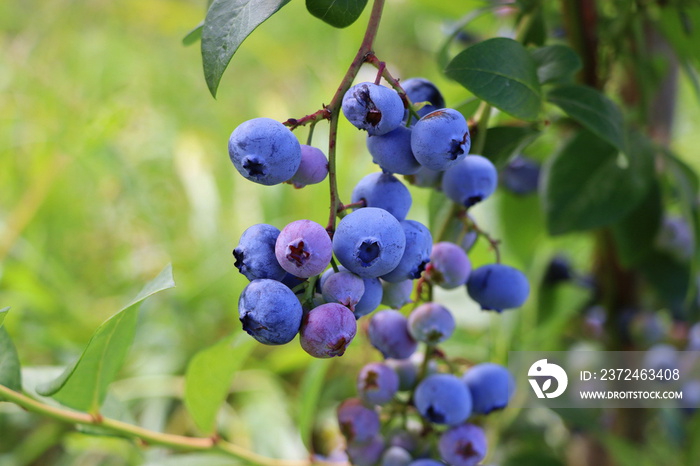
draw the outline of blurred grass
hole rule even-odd
[[[26,366],[69,364],[80,352],[94,330],[167,263],[172,261],[177,288],[145,304],[121,389],[147,381],[155,393],[127,399],[140,423],[159,429],[196,434],[179,400],[181,375],[193,353],[240,329],[235,302],[246,281],[234,268],[231,252],[244,228],[263,221],[280,227],[300,217],[326,223],[328,198],[326,184],[294,190],[289,185],[262,187],[243,180],[229,162],[225,145],[230,133],[241,121],[262,116],[283,120],[308,114],[329,102],[361,39],[368,12],[346,30],[335,30],[307,14],[302,1],[291,2],[245,41],[222,80],[217,101],[211,98],[203,79],[198,46],[183,47],[180,40],[205,15],[205,1],[125,0],[119,1],[36,0],[0,3],[0,307],[14,307],[5,323]],[[305,455],[294,427],[299,384],[310,359],[295,342],[282,348],[257,347],[247,371],[238,375],[223,420],[222,432],[263,454],[292,458]],[[433,59],[443,37],[444,25],[483,2],[388,1],[375,51],[397,77],[425,76],[441,87],[449,106],[463,101],[469,94],[442,76]],[[167,454],[159,449],[115,453],[124,445],[75,433],[63,438],[64,429],[16,410],[11,422],[0,413],[1,452],[11,451],[22,436],[50,454],[55,443],[62,442],[66,465],[79,458],[86,464],[130,464],[145,461],[163,465]],[[523,323],[513,314],[494,324],[458,291],[441,294],[462,325],[446,349],[465,358],[502,360],[517,332],[530,332],[538,315],[533,303],[523,310]],[[591,244],[579,235],[550,241],[534,233],[511,248],[506,240],[503,261],[528,269],[533,277],[540,277],[552,252],[561,248],[570,252],[575,264],[586,267]],[[361,363],[377,358],[361,333],[344,358],[333,362],[323,391],[320,409],[325,417],[333,416],[332,403],[355,394],[354,375]],[[365,147],[364,137],[341,120],[339,146],[340,194],[346,200],[358,178],[375,169]],[[518,239],[517,226],[500,219],[501,213],[519,210],[505,193],[477,209],[477,216],[499,237]],[[681,111],[691,116],[680,126],[677,144],[682,151],[697,146],[698,135],[686,121],[697,121],[697,106],[684,105]],[[410,217],[425,222],[427,191],[413,188],[414,204]],[[28,464],[43,453],[20,448],[8,464]],[[477,22],[475,34],[509,24],[486,16]],[[471,258],[476,265],[490,260],[492,253],[480,243]],[[325,149],[326,126],[318,125],[315,142]],[[538,332],[538,342],[557,341],[561,335]],[[542,219],[533,214],[528,227],[537,231]],[[553,150],[557,142],[549,140],[536,150]],[[373,79],[374,70],[365,70],[360,79]],[[177,378],[155,379],[149,377],[169,374]],[[298,135],[303,142],[307,134],[302,127]]]

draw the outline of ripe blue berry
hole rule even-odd
[[[455,329],[455,321],[451,312],[443,306],[433,302],[429,302],[419,306],[411,312],[408,318],[408,325],[409,331],[413,338],[419,341],[430,344],[436,344],[444,341],[450,337]]]
[[[299,220],[291,223],[283,228],[276,242],[275,253],[279,264],[288,272],[297,277],[307,278],[321,273],[329,265],[332,255],[332,244],[329,236],[325,228],[315,222],[308,220]]]
[[[340,263],[350,271],[364,278],[376,278],[389,272],[397,266],[404,252],[406,240],[404,232],[398,220],[382,208],[366,207],[353,212],[342,219],[339,223],[333,238],[333,251]]]
[[[408,451],[401,447],[397,446],[391,446],[385,450],[381,458],[380,466],[407,466],[412,461],[412,457]]]
[[[361,443],[353,442],[348,445],[346,451],[350,460],[350,463],[354,466],[374,466],[379,461],[384,450],[385,444],[383,437],[380,435],[376,435],[368,441]]]
[[[410,357],[415,351],[417,347],[417,342],[409,335],[407,318],[402,314],[395,310],[382,310],[373,315],[370,321],[368,331],[370,341],[372,345],[382,353],[385,358],[404,359]]]
[[[379,278],[363,278],[364,292],[360,300],[355,304],[353,312],[357,319],[374,311],[381,303],[383,296],[383,288]],[[337,273],[331,268],[324,272],[319,281],[321,289],[323,288],[325,281],[332,275]],[[341,265],[337,268],[341,271],[349,272],[346,268]]]
[[[297,170],[289,181],[297,188],[319,183],[325,179],[328,173],[328,160],[322,151],[315,147],[307,145],[301,145],[301,161]]]
[[[464,249],[451,242],[439,242],[433,246],[430,258],[430,262],[426,269],[426,278],[432,283],[445,289],[452,289],[466,284],[468,278],[471,271],[471,263]]]
[[[456,203],[460,204],[466,207],[470,207],[477,203],[482,201],[488,197],[495,191],[497,184],[497,172],[495,167],[487,158],[477,155],[469,155],[444,173],[442,181],[442,189],[445,195]]]
[[[418,187],[433,188],[439,191],[441,187],[442,178],[444,171],[436,171],[423,166],[414,174],[403,177],[411,184]]]
[[[381,167],[383,171],[405,175],[409,175],[414,174],[420,170],[421,166],[415,158],[412,152],[411,145],[411,129],[402,125],[394,130],[386,134],[378,136],[368,136],[367,141],[367,147],[373,158],[373,162]]]
[[[323,297],[326,302],[333,302],[341,304],[347,307],[354,312],[356,304],[358,303],[364,294],[365,288],[363,279],[358,276],[347,271],[339,271],[341,272],[331,274],[323,283],[321,286]]]
[[[413,280],[406,280],[394,283],[391,282],[381,281],[383,290],[382,304],[394,309],[400,309],[405,305],[412,302],[411,297],[413,289]]]
[[[399,384],[398,389],[401,391],[406,391],[411,389],[416,383],[418,376],[419,368],[413,357],[405,359],[387,359],[383,362],[394,370],[398,376],[399,380]]]
[[[445,464],[439,461],[427,458],[422,458],[411,462],[408,466],[445,466]]]
[[[360,398],[368,404],[379,405],[385,404],[391,401],[398,390],[399,386],[399,379],[397,373],[390,367],[386,364],[378,362],[374,362],[365,365],[358,374],[357,383],[357,388]]]
[[[403,89],[412,103],[430,102],[417,110],[418,115],[422,117],[434,111],[445,107],[445,102],[443,97],[438,88],[430,81],[424,78],[412,78],[402,81],[401,85]]]
[[[259,342],[270,345],[278,345],[286,343],[292,340],[299,330],[302,319],[302,308],[298,299],[288,287],[278,281],[267,279],[257,279],[250,282],[244,289],[240,296],[238,304],[240,320],[245,331]]]
[[[280,267],[275,255],[275,243],[281,231],[275,227],[267,224],[257,224],[250,227],[243,232],[238,244],[233,251],[235,259],[235,265],[241,273],[250,281],[263,278],[277,280],[282,280],[286,274],[285,270]]]
[[[487,440],[483,429],[473,424],[463,424],[449,429],[443,433],[439,440],[438,447],[442,459],[449,464],[455,466],[476,466],[485,458],[487,450]]]
[[[404,112],[403,102],[398,94],[392,89],[369,82],[364,82],[352,86],[343,97],[342,110],[346,118],[358,129],[365,130],[371,135],[381,135],[400,127]]]
[[[416,160],[422,165],[432,170],[439,171],[445,170],[453,166],[466,157],[469,151],[471,144],[467,123],[463,115],[454,109],[441,109],[432,112],[421,118],[412,129],[411,146]]]
[[[344,401],[338,406],[337,415],[339,426],[341,432],[348,442],[361,443],[366,442],[371,439],[379,433],[380,425],[380,421],[378,413],[372,408],[367,407],[360,399],[355,398],[351,398]]]
[[[480,414],[488,414],[493,411],[502,409],[506,407],[514,391],[514,380],[512,376],[506,368],[500,365],[492,363],[482,363],[469,368],[461,379],[466,383],[472,397],[473,407],[473,412]]]
[[[522,156],[516,156],[501,171],[500,177],[503,187],[515,194],[523,196],[536,192],[538,188],[540,173],[540,167],[538,163],[532,160]]]
[[[392,175],[387,173],[376,172],[363,177],[357,184],[353,190],[351,198],[352,203],[365,201],[367,207],[375,207],[383,209],[390,213],[400,221],[404,220],[412,204],[412,198],[408,189],[402,182]]]
[[[432,248],[432,237],[428,228],[416,221],[412,220],[404,220],[401,223],[406,239],[406,247],[401,259],[397,266],[390,272],[382,276],[382,279],[389,282],[399,282],[408,279],[415,279],[420,277],[429,261]]]
[[[414,396],[415,405],[419,412],[425,419],[438,424],[456,425],[465,421],[471,413],[472,405],[471,397],[465,384],[456,376],[449,374],[433,374],[422,380],[416,388]]]
[[[506,309],[521,307],[529,295],[529,282],[522,272],[510,266],[499,264],[488,264],[473,270],[467,282],[467,289],[469,296],[485,310],[493,310],[500,312]]]
[[[230,158],[236,169],[246,178],[254,182],[265,185],[273,185],[289,180],[297,170],[301,162],[301,148],[298,141],[291,131],[280,122],[267,118],[256,118],[247,121],[238,126],[232,133],[229,139],[228,148]]]
[[[313,309],[304,315],[300,331],[300,342],[303,349],[312,356],[319,358],[328,358],[343,355],[347,347],[355,336],[357,328],[356,320],[352,312],[345,306],[335,303],[327,303]]]

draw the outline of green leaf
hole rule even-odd
[[[646,196],[635,209],[613,226],[612,232],[619,258],[622,265],[629,268],[644,261],[654,248],[654,244],[661,224],[662,214],[662,204],[661,195],[658,184],[654,182],[648,191]]]
[[[532,121],[538,118],[542,102],[540,87],[533,58],[521,44],[511,39],[503,38],[493,38],[474,45],[461,52],[450,62],[445,71],[446,75],[459,83],[479,98],[509,114],[525,120]]]
[[[215,0],[210,7],[205,18],[202,34],[202,55],[205,78],[211,94],[215,97],[221,78],[231,59],[241,44],[256,28],[291,0]]]
[[[326,375],[330,365],[328,360],[315,359],[308,366],[301,381],[300,390],[298,427],[305,446],[311,451],[312,447],[312,436],[314,424],[317,412],[318,400],[323,388]]]
[[[5,318],[10,309],[10,307],[6,307],[1,309],[0,310],[0,326],[1,328],[4,323]]]
[[[636,207],[645,194],[652,176],[652,153],[641,141],[635,143],[635,149],[628,159],[621,158],[616,148],[588,131],[582,130],[557,154],[548,160],[543,169],[541,189],[541,198],[549,232],[554,235],[606,226],[618,222]]]
[[[254,341],[247,334],[239,334],[226,338],[212,346],[197,353],[191,360],[187,368],[185,379],[184,401],[197,427],[206,434],[211,434],[215,433],[216,414],[228,395],[231,381],[233,374],[238,371],[248,357],[254,346]]]
[[[591,87],[574,84],[569,84],[552,89],[548,95],[547,100],[561,108],[567,115],[604,140],[609,142],[622,152],[627,152],[625,141],[624,126],[622,113],[615,103],[599,91]]]
[[[204,22],[202,21],[195,27],[190,31],[183,37],[182,42],[184,46],[188,46],[193,44],[201,39]]]
[[[581,69],[582,63],[577,53],[569,47],[564,45],[553,45],[538,48],[532,51],[532,55],[537,67],[537,73],[539,81],[542,84],[571,81],[575,73]]]
[[[14,391],[21,391],[21,382],[20,363],[16,349],[7,331],[4,327],[0,327],[0,384]]]
[[[484,147],[482,151],[482,155],[488,158],[498,169],[506,164],[510,158],[519,153],[542,133],[530,127],[501,126],[487,129]]]
[[[337,28],[344,28],[354,23],[359,17],[367,4],[367,0],[306,0],[306,8],[312,15],[320,19],[330,25]]]
[[[130,303],[103,323],[92,336],[81,356],[74,364],[66,369],[61,376],[49,383],[37,387],[37,392],[43,396],[50,396],[66,406],[79,410],[96,414],[105,398],[108,386],[116,376],[123,363],[134,337],[138,312],[138,304],[155,293],[175,286],[172,275],[172,268],[169,264],[155,279],[148,283]]]

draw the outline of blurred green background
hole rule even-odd
[[[13,307],[5,324],[17,346],[28,384],[75,360],[97,326],[115,312],[168,263],[172,261],[177,288],[151,299],[143,306],[136,340],[114,393],[139,424],[158,430],[197,435],[182,403],[182,375],[192,355],[231,333],[241,332],[235,303],[246,281],[234,268],[231,251],[245,228],[261,221],[280,227],[301,217],[325,223],[329,203],[326,183],[297,190],[288,185],[266,187],[249,183],[237,174],[227,157],[226,144],[230,132],[242,121],[263,116],[279,120],[306,115],[328,103],[360,43],[368,12],[346,30],[336,30],[307,14],[303,1],[292,1],[245,40],[225,74],[216,100],[210,96],[203,77],[198,45],[184,48],[180,39],[205,16],[205,2],[198,0],[0,1],[0,305]],[[306,451],[297,428],[304,375],[326,365],[328,370],[316,413],[318,439],[333,438],[335,403],[355,394],[354,377],[362,364],[379,358],[361,334],[341,360],[313,362],[295,341],[279,349],[257,345],[232,384],[232,394],[220,417],[221,432],[235,443],[272,457],[304,458]],[[4,403],[0,405],[0,464],[184,464],[186,458],[205,464],[228,464],[228,460],[188,455],[174,457],[164,449],[142,449],[125,440],[89,436]],[[580,331],[571,323],[589,292],[571,284],[561,289],[559,319],[535,328],[537,293],[522,310],[496,317],[479,311],[462,290],[437,295],[456,313],[461,329],[444,348],[451,354],[473,360],[503,361],[513,342],[521,349],[562,349],[562,341]],[[389,0],[375,48],[395,77],[428,77],[440,87],[449,106],[470,98],[466,90],[442,76],[434,58],[449,24],[483,2],[469,1]],[[503,262],[522,268],[538,284],[551,257],[562,249],[580,270],[588,269],[592,239],[581,234],[552,239],[546,236],[536,196],[521,198],[501,192],[474,211],[481,225],[503,240]],[[340,193],[346,201],[357,179],[376,169],[365,147],[365,137],[341,120],[338,165]],[[700,110],[687,82],[682,81],[674,148],[699,171]],[[541,428],[533,442],[544,444],[560,459],[572,435],[554,418],[532,421]],[[474,35],[481,38],[508,32],[513,20],[487,15],[474,23]],[[428,191],[411,187],[415,201],[409,217],[426,222]],[[548,134],[530,149],[530,155],[541,160],[557,147],[557,137]],[[500,426],[513,423],[517,409],[496,415],[491,432],[494,441]],[[482,240],[470,257],[475,266],[493,260]],[[317,126],[315,142],[325,150],[326,124]],[[496,443],[491,449],[491,461],[501,461],[508,453]],[[365,69],[359,78],[371,79],[375,72]],[[299,139],[306,139],[306,129],[298,129]]]

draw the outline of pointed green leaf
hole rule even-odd
[[[14,345],[7,331],[4,327],[0,327],[0,384],[12,390],[21,391],[21,383],[20,362]],[[3,311],[7,312],[5,308]]]
[[[5,318],[7,314],[10,309],[10,307],[7,307],[0,309],[0,327],[3,325]]]
[[[155,293],[175,286],[172,275],[172,268],[169,264],[155,279],[148,283],[130,303],[102,324],[93,335],[79,359],[54,381],[37,387],[37,392],[43,396],[51,396],[61,403],[72,408],[93,413],[97,413],[106,395],[108,386],[116,376],[123,363],[134,337],[138,312],[138,304]]]
[[[314,16],[320,19],[330,25],[337,28],[344,28],[354,23],[359,17],[367,4],[367,0],[306,0],[306,6],[308,11]]]
[[[206,16],[202,32],[202,55],[205,78],[211,94],[215,97],[221,78],[231,59],[241,44],[256,28],[291,0],[215,0],[211,5]]]
[[[547,100],[561,108],[567,115],[604,140],[610,143],[622,152],[627,153],[625,139],[623,117],[621,112],[617,105],[599,91],[591,87],[573,84],[558,87],[551,90],[548,95]]]
[[[201,39],[204,22],[202,21],[195,27],[190,31],[183,37],[182,42],[184,46],[188,46],[193,44]]]
[[[583,130],[573,137],[565,147],[545,164],[542,176],[541,199],[547,220],[547,226],[551,234],[556,235],[578,230],[585,230],[614,224],[631,212],[642,199],[645,194],[652,176],[651,168],[652,154],[642,143],[635,144],[634,154],[627,159],[623,159],[616,148],[588,131]]]
[[[538,78],[541,84],[548,84],[569,81],[573,78],[574,74],[580,70],[582,66],[581,60],[576,52],[568,46],[562,45],[552,45],[538,48],[532,51],[532,55],[537,65],[537,72]]]
[[[512,157],[520,152],[535,139],[540,135],[539,131],[529,127],[501,126],[487,129],[485,144],[481,154],[489,159],[497,168],[501,168]]]
[[[654,180],[644,199],[639,203],[637,207],[612,227],[612,232],[620,262],[625,267],[629,268],[637,265],[646,259],[653,250],[662,219],[662,203],[661,194],[658,184]]]
[[[476,44],[463,51],[452,60],[445,70],[446,75],[459,83],[478,97],[495,107],[518,118],[531,121],[538,118],[541,107],[541,92],[534,59],[520,43],[511,39],[503,38],[494,38]]]
[[[184,401],[197,427],[206,434],[213,434],[215,430],[216,415],[228,394],[233,374],[240,369],[252,350],[254,340],[245,334],[238,334],[227,338],[197,353],[191,360],[186,371],[185,380]]]
[[[312,444],[312,436],[315,418],[317,414],[318,400],[323,388],[326,375],[330,365],[328,360],[316,359],[311,362],[308,366],[301,381],[300,390],[299,410],[298,427],[304,444],[311,452]]]

